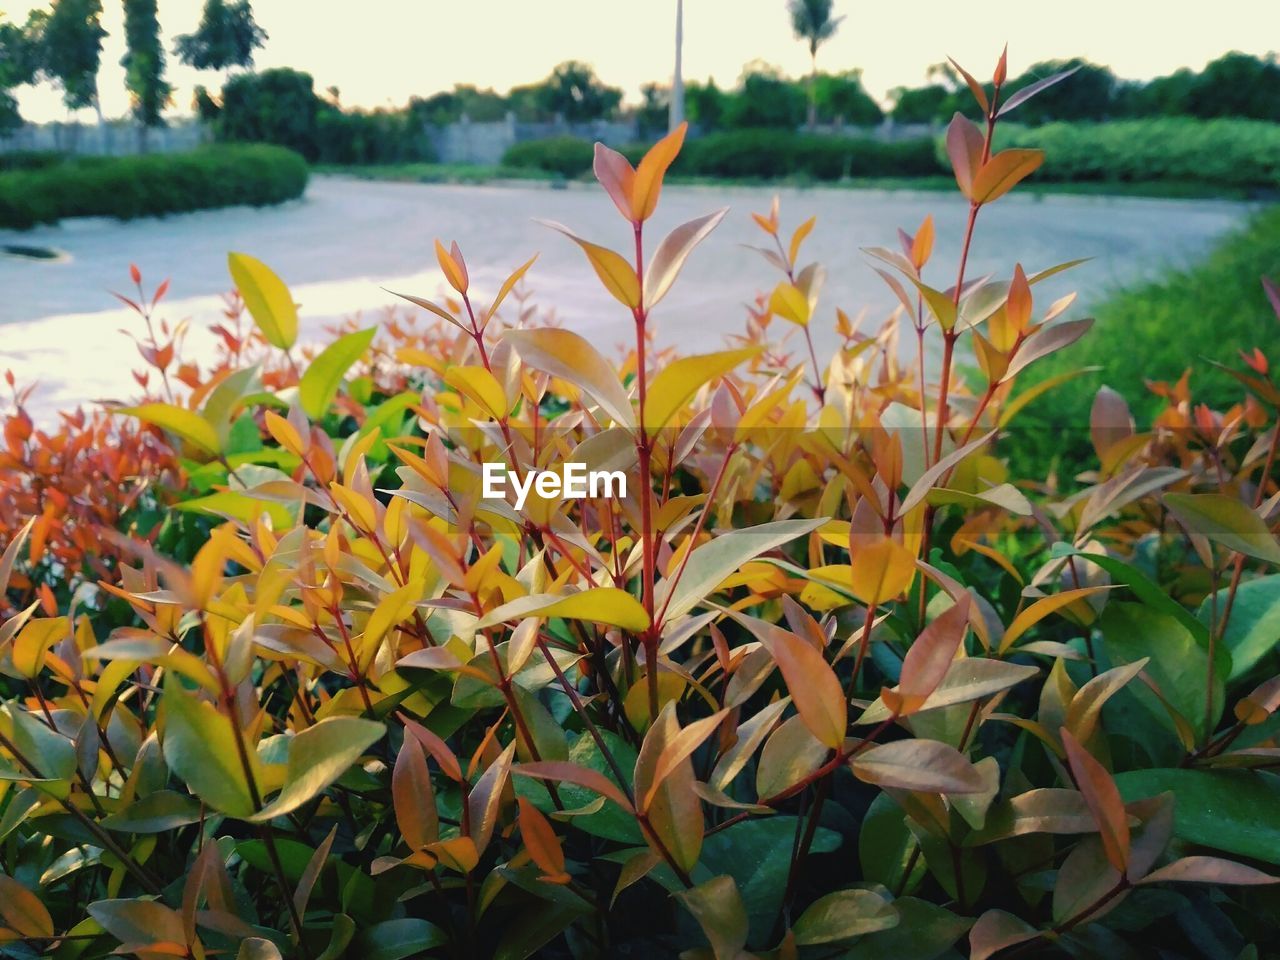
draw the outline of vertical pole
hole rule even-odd
[[[675,62],[669,109],[669,131],[673,131],[684,120],[684,90],[682,74],[682,42],[683,0],[677,0],[676,7]]]

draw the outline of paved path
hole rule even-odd
[[[457,240],[468,259],[474,286],[491,292],[508,271],[537,251],[542,255],[528,276],[538,301],[606,349],[630,336],[630,319],[602,289],[576,247],[532,218],[556,219],[595,241],[626,250],[630,234],[603,192],[589,187],[416,185],[319,177],[301,201],[259,210],[239,208],[128,222],[82,220],[20,234],[0,230],[0,242],[54,246],[70,255],[64,262],[32,262],[0,257],[0,370],[12,366],[22,381],[41,380],[41,408],[130,393],[136,354],[118,329],[133,322],[108,293],[128,290],[128,264],[136,261],[150,282],[173,278],[167,317],[193,320],[193,348],[201,349],[200,331],[218,318],[219,295],[229,287],[224,257],[228,250],[248,251],[268,263],[289,282],[313,335],[326,319],[360,311],[375,320],[393,300],[380,287],[433,296],[442,282],[432,254],[432,239]],[[1010,273],[1015,259],[1031,271],[1084,255],[1095,261],[1044,284],[1043,300],[1077,288],[1086,304],[1115,284],[1195,256],[1247,214],[1248,205],[1231,202],[1012,196],[983,212],[969,273]],[[792,226],[816,212],[819,223],[805,250],[829,269],[815,331],[828,329],[837,303],[853,316],[865,306],[875,320],[893,305],[892,297],[868,265],[863,246],[894,246],[898,226],[911,230],[931,211],[937,224],[934,283],[945,287],[952,278],[966,207],[957,194],[818,189],[781,191],[784,223]],[[728,218],[697,252],[656,315],[660,338],[696,350],[717,347],[723,334],[741,329],[744,303],[778,279],[759,256],[741,246],[762,239],[748,213],[766,210],[773,191],[756,188],[673,187],[665,190],[654,233],[724,205],[731,207]]]

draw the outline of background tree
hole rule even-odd
[[[781,128],[793,130],[803,121],[805,110],[805,93],[793,82],[787,79],[776,69],[760,63],[749,64],[742,78],[739,90],[730,96],[724,112],[724,125],[729,128]]]
[[[0,135],[9,133],[21,126],[22,122],[16,99],[11,92],[13,88],[33,82],[38,67],[37,52],[27,30],[18,24],[6,20],[0,22]]]
[[[1033,125],[1051,121],[1092,121],[1105,119],[1113,114],[1118,81],[1111,68],[1091,63],[1081,58],[1072,58],[1068,60],[1053,60],[1036,63],[1009,83],[1009,94],[1051,75],[1075,68],[1076,72],[1065,82],[1052,85],[1018,108],[1017,121]]]
[[[139,124],[139,141],[145,151],[147,130],[163,123],[161,112],[169,100],[173,88],[164,80],[165,54],[160,39],[157,12],[157,0],[124,0],[124,21],[126,52],[120,63],[126,69],[126,86],[130,94],[133,115]]]
[[[642,102],[635,112],[641,138],[659,135],[667,132],[672,114],[670,108],[673,92],[668,88],[657,83],[649,83],[641,86]]]
[[[92,106],[97,111],[100,124],[102,119],[97,87],[97,75],[100,63],[102,42],[107,33],[101,25],[102,6],[100,0],[55,0],[47,13],[40,12],[29,19],[31,41],[36,44],[40,72],[61,88],[64,102],[69,111]]]
[[[809,97],[808,124],[811,129],[815,126],[817,113],[816,90],[817,66],[816,57],[819,46],[834,35],[843,17],[832,19],[833,0],[787,0],[795,37],[807,43],[811,59],[811,69],[809,79]]]
[[[815,86],[814,97],[818,115],[824,122],[843,123],[865,126],[877,125],[883,118],[883,113],[876,101],[866,92],[861,79],[862,71],[856,69],[837,74],[825,74],[818,76]]]
[[[704,83],[691,82],[685,85],[685,104],[689,119],[704,133],[712,131],[721,127],[729,96],[717,87],[713,78]]]
[[[174,50],[180,61],[196,69],[227,71],[234,67],[247,68],[253,66],[253,54],[268,38],[267,34],[255,21],[249,0],[206,0],[199,25],[193,33],[181,35],[176,38]]]
[[[1231,52],[1211,62],[1199,73],[1187,94],[1186,111],[1200,118],[1233,117],[1280,121],[1280,67],[1273,53],[1264,59],[1238,52]]]
[[[557,66],[549,77],[532,88],[533,100],[538,112],[545,118],[560,117],[569,122],[578,122],[609,118],[615,113],[622,98],[622,90],[604,85],[589,65],[576,61],[567,61]]]

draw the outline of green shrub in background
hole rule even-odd
[[[271,145],[211,146],[186,153],[112,158],[82,158],[39,169],[0,173],[0,227],[21,229],[76,216],[104,216],[124,219],[235,205],[266,206],[301,196],[309,176],[305,160],[293,151]]]
[[[1280,125],[1258,120],[1172,118],[1091,123],[1052,123],[1037,127],[1006,127],[1000,139],[1000,147],[1032,147],[1046,150],[1047,160],[1035,178],[1042,181],[1191,181],[1250,188],[1280,188]]]
[[[65,155],[56,151],[16,151],[9,153],[0,153],[0,173],[10,171],[40,169],[56,165],[62,162]]]
[[[775,130],[743,130],[708,135],[691,141],[677,162],[674,170],[683,175],[729,178],[760,179],[799,176],[828,181],[849,177],[924,176],[942,173],[946,169],[936,155],[928,138],[895,142],[883,142],[864,137],[846,137],[806,134],[781,134]]]
[[[540,170],[571,178],[584,175],[591,169],[594,148],[590,142],[574,136],[558,136],[539,140],[517,143],[507,150],[502,161],[504,166]]]
[[[868,138],[786,133],[775,130],[752,129],[710,134],[690,141],[672,169],[681,176],[756,180],[796,177],[832,182],[847,177],[904,177],[936,175],[945,171],[928,138],[895,142],[882,142]],[[589,174],[593,156],[591,143],[575,137],[565,136],[516,144],[503,156],[504,165],[545,171],[571,178]],[[632,159],[643,155],[647,145],[638,144],[622,147],[622,153]]]

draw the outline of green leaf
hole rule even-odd
[[[822,897],[808,907],[793,927],[796,943],[802,946],[835,942],[897,926],[900,921],[898,912],[888,900],[871,890],[861,889],[837,891]]]
[[[1156,683],[1161,693],[1196,731],[1198,741],[1215,728],[1225,703],[1225,682],[1231,670],[1231,655],[1221,643],[1215,650],[1213,698],[1209,730],[1205,729],[1206,682],[1208,671],[1208,651],[1178,620],[1166,613],[1142,605],[1112,601],[1106,608],[1098,623],[1109,658],[1117,666],[1149,658],[1144,671]],[[1150,712],[1176,732],[1167,710],[1144,684],[1135,681],[1126,687]]]
[[[299,381],[299,400],[303,409],[312,420],[319,420],[324,416],[336,394],[347,371],[366,351],[376,335],[378,329],[374,327],[345,335],[334,341],[307,366]]]
[[[210,702],[201,700],[185,690],[172,673],[165,684],[162,704],[166,710],[162,742],[165,761],[171,771],[186,783],[193,793],[217,811],[242,819],[253,816],[254,806],[236,740],[241,734],[233,719],[219,712]],[[258,780],[261,769],[254,746],[245,744],[251,769]]]
[[[893,902],[900,919],[897,927],[869,934],[861,939],[843,956],[844,960],[932,960],[943,955],[974,924],[972,919],[959,917],[944,908],[916,898],[902,897]]]
[[[907,828],[903,809],[886,794],[882,792],[876,795],[862,821],[859,836],[859,857],[865,879],[878,882],[893,890],[911,890],[925,871],[924,861],[917,854],[910,876],[904,874],[918,846],[913,835]]]
[[[120,407],[116,412],[134,417],[164,429],[209,454],[216,456],[222,452],[222,443],[213,425],[199,414],[178,406],[162,403],[152,403],[134,407]]]
[[[1202,644],[1208,646],[1209,630],[1189,611],[1170,597],[1166,590],[1158,585],[1139,569],[1122,561],[1104,554],[1086,553],[1070,549],[1062,550],[1056,549],[1052,552],[1054,557],[1077,556],[1100,567],[1109,574],[1113,582],[1125,585],[1147,606],[1175,618]]]
[[[662,580],[657,589],[657,610],[666,609],[665,619],[669,621],[692,609],[745,563],[796,538],[810,533],[827,523],[827,518],[775,521],[748,528],[736,529],[696,548],[690,554],[682,576],[673,588],[671,579]]]
[[[402,960],[445,943],[447,939],[442,930],[430,922],[421,919],[405,918],[378,923],[361,932],[352,943],[354,954],[364,960]]]
[[[1190,533],[1202,535],[1227,549],[1275,564],[1280,564],[1280,544],[1257,512],[1236,498],[1218,494],[1193,494],[1169,493],[1164,496],[1165,502]]]
[[[1174,835],[1185,841],[1280,865],[1280,778],[1266,772],[1183,769],[1151,769],[1120,773],[1115,778],[1123,799],[1128,802],[1172,791],[1174,795]]]
[[[286,285],[272,270],[260,261],[246,254],[228,253],[228,266],[232,279],[240,293],[251,316],[267,341],[276,347],[287,350],[296,342],[298,329],[297,308]]]
[[[767,936],[779,909],[785,888],[796,827],[796,818],[792,816],[774,816],[748,820],[706,836],[703,845],[700,862],[714,875],[728,874],[735,881],[750,920],[753,940]],[[835,831],[820,827],[816,830],[810,850],[815,854],[830,853],[838,848],[842,839]]]
[[[1232,667],[1229,679],[1234,680],[1245,675],[1280,642],[1280,575],[1272,575],[1245,582],[1238,587],[1226,629],[1222,636],[1223,643],[1230,650]],[[1215,608],[1214,598],[1210,597],[1203,601],[1198,612],[1199,620],[1208,627]],[[1216,609],[1220,615],[1225,611],[1229,590],[1224,588],[1216,597]]]
[[[199,802],[186,794],[171,790],[159,790],[135,801],[102,821],[102,825],[109,829],[131,833],[163,833],[201,821],[205,811]]]
[[[746,945],[748,932],[748,920],[742,898],[732,877],[723,874],[676,895],[698,922],[712,947],[716,960],[734,960]]]
[[[378,722],[355,717],[329,717],[296,735],[289,743],[284,787],[276,799],[250,818],[255,822],[264,822],[293,811],[316,796],[339,778],[364,754],[368,747],[385,735],[385,726]]]

